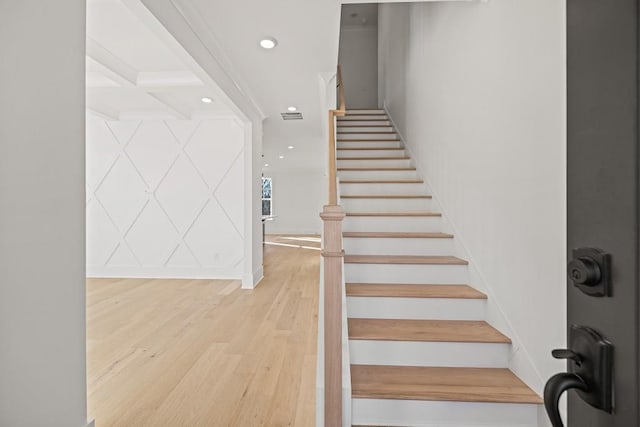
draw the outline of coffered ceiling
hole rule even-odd
[[[160,26],[152,29],[131,10],[129,3],[118,0],[87,0],[87,54],[86,61],[87,109],[107,120],[151,118],[174,118],[183,119],[233,115],[226,102],[218,96],[221,91],[211,80],[202,81],[202,70],[194,69],[194,64],[184,60],[186,53],[176,51],[176,45],[169,46],[165,41],[168,35],[158,34]],[[202,102],[203,97],[212,99],[211,103]]]

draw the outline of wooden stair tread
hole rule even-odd
[[[414,171],[417,169],[414,167],[374,167],[354,168],[351,167],[347,168],[337,168],[337,171],[403,171],[405,170]]]
[[[394,134],[397,132],[393,131],[337,131],[337,134]]]
[[[353,297],[380,297],[403,298],[438,298],[461,299],[487,299],[486,295],[467,285],[410,284],[393,284],[371,283],[346,283],[346,295]]]
[[[343,232],[343,237],[358,238],[451,238],[455,237],[451,234],[438,232]]]
[[[508,369],[500,368],[463,368],[388,366],[366,365],[351,365],[352,394],[354,398],[422,400],[433,401],[452,401],[532,404],[542,404],[541,398]]]
[[[395,157],[337,157],[337,160],[360,160],[364,161],[375,160],[410,160],[410,156],[399,156]]]
[[[510,339],[484,321],[450,320],[383,319],[348,318],[348,331],[349,339],[356,340],[397,341],[432,342],[496,343],[511,343]]]
[[[375,115],[371,115],[371,117],[367,117],[366,119],[354,118],[350,118],[346,115],[339,118],[338,117],[338,122],[362,121],[389,121],[389,119],[380,117],[381,118],[375,117]]]
[[[391,147],[387,148],[383,147],[367,147],[347,148],[340,148],[340,147],[336,149],[339,150],[343,150],[347,151],[352,150],[404,150],[404,148],[400,147]]]
[[[421,212],[417,211],[415,212],[346,212],[346,216],[351,216],[374,217],[441,217],[443,214],[436,212]]]
[[[433,197],[429,195],[341,195],[341,198],[350,199],[430,199]]]
[[[355,264],[401,264],[424,265],[468,265],[467,261],[454,256],[404,255],[344,255],[344,263]]]
[[[368,127],[391,127],[391,125],[382,125],[378,124],[370,125],[340,125],[340,124],[336,126],[339,128],[349,128]]]
[[[359,139],[353,138],[355,139],[337,139],[337,142],[389,142],[401,142],[401,140],[399,139],[363,139],[357,138]],[[391,149],[389,148],[384,148],[387,149]]]
[[[381,184],[422,184],[425,182],[422,180],[341,180],[339,184],[368,184],[372,183]]]

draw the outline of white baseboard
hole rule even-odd
[[[193,279],[238,280],[242,279],[242,275],[237,269],[221,268],[210,268],[176,267],[169,268],[157,267],[114,267],[94,266],[88,265],[86,269],[86,276],[89,278],[146,278],[169,279]]]
[[[95,427],[95,420],[92,420],[88,422],[87,427]]]
[[[242,280],[242,289],[253,289],[261,282],[264,277],[264,271],[263,266],[260,266],[253,274],[249,274],[244,276]]]

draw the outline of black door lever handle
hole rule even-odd
[[[589,387],[581,377],[573,373],[558,373],[550,378],[545,385],[544,392],[544,404],[545,408],[553,427],[564,427],[559,410],[559,399],[564,392],[570,389],[575,388],[587,392]]]

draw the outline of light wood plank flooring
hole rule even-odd
[[[319,260],[319,239],[288,236],[268,236],[265,248],[265,278],[254,291],[241,290],[239,281],[195,280],[91,279],[87,283],[88,409],[90,418],[95,418],[97,426],[176,426],[311,426],[315,424],[315,380]]]

